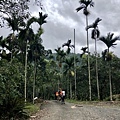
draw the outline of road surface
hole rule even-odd
[[[41,110],[36,114],[33,116],[32,115],[30,120],[120,120],[120,106],[104,105],[92,105],[80,104],[76,104],[70,103],[62,104],[58,101],[47,101],[45,105],[44,104],[42,110]]]

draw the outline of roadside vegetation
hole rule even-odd
[[[30,116],[34,114],[40,110],[41,108],[40,109],[41,105],[39,104],[33,104],[29,103],[28,105],[27,103],[24,109],[24,111],[26,111],[29,115]]]

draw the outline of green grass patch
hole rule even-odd
[[[112,106],[110,105],[116,106],[120,106],[120,101],[85,101],[73,100],[67,99],[66,102],[77,104],[84,105],[82,104],[87,105],[96,105],[103,106],[101,105],[106,106],[107,105],[108,106]]]
[[[25,107],[25,111],[30,115],[34,114],[40,110],[40,104],[36,103],[38,104],[35,104],[27,103]]]

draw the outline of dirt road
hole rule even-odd
[[[49,101],[43,106],[43,110],[39,111],[35,116],[31,116],[33,117],[29,120],[120,120],[120,106],[112,106],[106,105],[108,106],[99,105],[95,106],[97,105],[87,105],[83,104],[82,106],[82,104],[78,105],[70,103],[62,104],[60,102],[56,101]]]

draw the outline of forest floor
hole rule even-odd
[[[58,101],[52,100],[54,101],[45,101],[43,105],[41,106],[41,110],[40,110],[35,114],[32,116],[31,116],[30,120],[120,120],[120,101],[118,102],[94,102],[86,103],[82,102],[78,104],[73,103],[69,103],[67,102],[64,104],[62,104]]]

